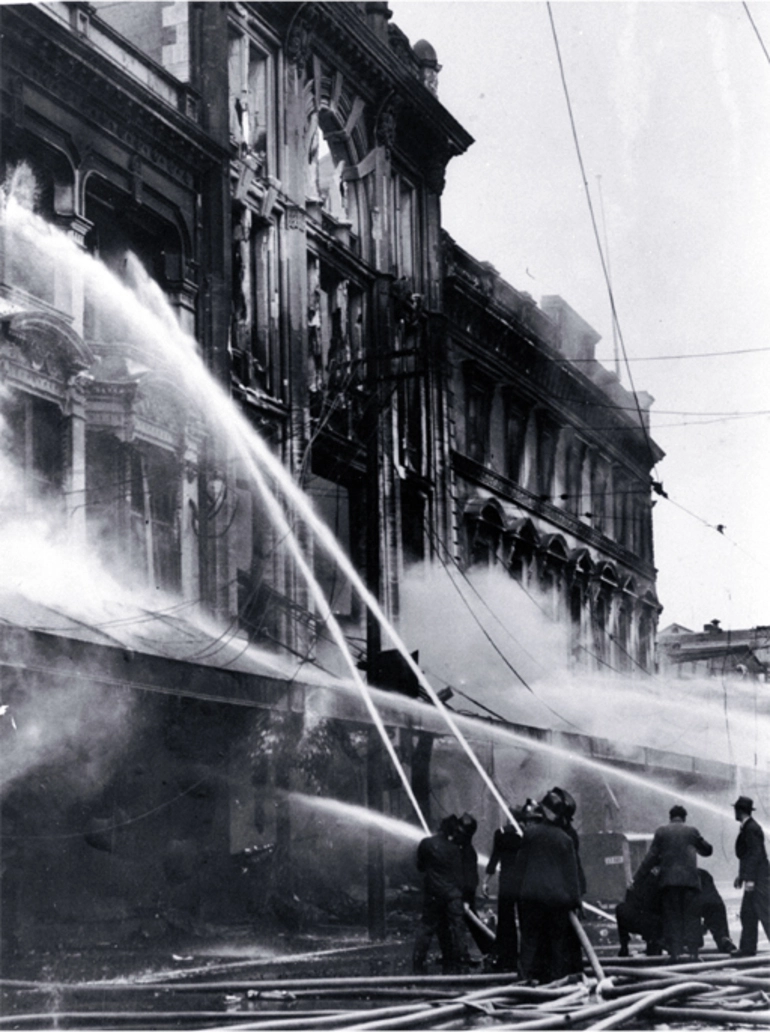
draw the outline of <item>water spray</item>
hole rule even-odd
[[[352,674],[354,682],[391,759],[418,818],[426,834],[430,835],[430,829],[415,796],[411,785],[380,716],[372,700],[370,690],[361,677],[339,624],[320,585],[312,572],[279,502],[269,489],[260,470],[249,454],[246,436],[238,424],[238,437],[239,451],[276,526],[281,533],[312,595],[331,634]]]
[[[408,649],[347,557],[342,551],[331,532],[313,510],[312,506],[281,464],[257,435],[251,435],[253,439],[249,442],[258,459],[265,465],[286,497],[315,533],[329,555],[339,566],[402,656],[464,750],[518,835],[523,833],[508,804],[481,763],[440,698],[412,657]]]
[[[313,796],[293,791],[288,797],[301,805],[347,820],[365,824],[370,827],[375,827],[384,832],[400,839],[415,843],[422,839],[422,833],[414,825],[400,819],[372,811],[366,807],[320,796]],[[479,856],[479,863],[486,862],[488,858]]]
[[[555,755],[568,762],[578,764],[601,773],[606,776],[612,776],[643,788],[652,789],[679,801],[684,801],[695,807],[708,810],[724,818],[727,815],[724,808],[683,791],[663,785],[651,779],[646,779],[639,775],[566,749],[522,734],[504,725],[490,723],[488,731],[496,737],[523,743],[530,749]]]

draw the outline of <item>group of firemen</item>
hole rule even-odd
[[[477,914],[478,855],[472,841],[478,824],[471,814],[444,817],[435,835],[422,839],[417,848],[417,868],[423,875],[423,906],[413,954],[413,972],[426,973],[429,948],[435,936],[439,946],[443,973],[466,971],[471,961],[465,940],[469,932],[491,967],[542,984],[582,971],[582,957],[577,925],[586,884],[580,857],[578,834],[573,826],[576,804],[569,791],[555,786],[538,802],[528,798],[523,806],[510,808],[514,819],[496,830],[481,892],[488,897],[489,878],[498,872],[496,930],[489,928]],[[648,955],[667,953],[671,961],[697,959],[705,930],[712,934],[718,951],[749,957],[757,952],[759,924],[770,940],[770,869],[762,829],[753,816],[753,799],[741,795],[732,806],[741,827],[734,847],[740,866],[734,887],[743,889],[740,917],[742,931],[738,948],[731,941],[725,906],[710,874],[698,866],[697,856],[709,857],[714,849],[687,820],[687,811],[679,804],[670,809],[668,823],[656,829],[652,843],[616,913],[621,956],[628,956],[630,933],[640,934],[646,941]]]

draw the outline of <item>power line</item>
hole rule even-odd
[[[759,347],[757,348],[734,349],[722,351],[714,351],[695,353],[687,353],[629,357],[626,361],[630,362],[651,361],[669,361],[689,359],[703,359],[770,352],[770,347]],[[559,362],[566,362],[572,364],[602,364],[599,360],[592,358],[573,358],[565,356],[549,358],[550,361]]]
[[[766,58],[770,64],[770,55],[757,26],[749,10],[747,2],[743,2],[742,5]]]
[[[640,424],[643,431],[650,457],[651,468],[656,465],[654,452],[637,394],[630,367],[627,360],[627,353],[617,313],[614,295],[601,242],[596,218],[587,179],[575,122],[551,4],[547,2],[547,9],[552,31],[563,89],[567,106],[571,128],[595,239],[603,273],[609,296],[613,320],[617,330],[617,335],[625,360],[630,384]]]
[[[539,662],[516,640],[476,588],[449,549],[443,542],[436,531],[433,531],[426,518],[426,525],[436,545],[442,547],[467,584],[500,626],[535,662]],[[628,659],[648,676],[653,676],[648,669],[633,656],[618,638],[611,633],[596,617],[592,615],[592,625],[603,633]],[[520,580],[512,578],[535,606],[550,622],[556,623],[556,619],[543,608]],[[514,669],[517,676],[528,689],[551,713],[580,730],[577,726],[544,702]],[[579,646],[590,656],[616,673],[622,673],[599,655],[591,652],[584,644]],[[484,632],[487,638],[504,661],[510,666],[506,658],[488,635]],[[481,629],[484,630],[465,599],[462,599]],[[437,555],[445,570],[449,574],[447,566],[441,558],[440,552],[437,547]]]

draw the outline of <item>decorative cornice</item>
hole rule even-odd
[[[316,19],[312,26],[312,40],[307,36],[313,51],[324,57],[353,81],[363,96],[370,101],[394,91],[410,111],[409,122],[419,127],[415,140],[428,155],[440,139],[450,146],[449,154],[461,154],[473,143],[473,138],[423,84],[416,73],[414,61],[406,61],[404,52],[392,47],[372,32],[356,4],[315,0],[301,4],[277,2],[259,5],[262,9],[269,8],[270,18],[278,24],[288,24],[285,32],[288,41],[311,8]],[[300,38],[292,42],[291,54],[299,59],[303,56],[303,37],[300,33]]]
[[[44,15],[35,14],[34,5],[28,4],[4,15],[4,54],[8,73],[24,78],[53,102],[69,108],[78,116],[90,120],[102,131],[119,139],[143,161],[150,163],[186,185],[191,185],[202,162],[221,161],[220,148],[201,130],[170,106],[166,111],[156,97],[112,62]],[[45,26],[34,24],[35,17],[45,19]]]
[[[530,492],[494,471],[490,470],[459,452],[452,451],[452,465],[458,475],[492,491],[504,498],[517,504],[523,509],[546,520],[554,526],[566,531],[578,539],[594,546],[597,550],[654,583],[656,570],[652,565],[563,510],[538,498]]]
[[[595,435],[596,441],[626,467],[646,476],[654,461],[663,455],[655,443],[598,387],[577,370],[515,313],[484,301],[479,293],[481,285],[474,287],[474,297],[456,280],[449,282],[444,294],[449,330],[469,356],[475,358],[495,382],[517,381],[531,398],[543,401],[557,413],[565,409],[571,426]]]

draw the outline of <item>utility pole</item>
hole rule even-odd
[[[381,463],[380,459],[381,437],[381,391],[378,340],[388,340],[391,276],[380,275],[376,288],[375,329],[368,344],[366,367],[367,390],[366,395],[368,411],[363,421],[366,443],[366,575],[368,591],[380,602],[382,595],[381,508]],[[370,939],[377,940],[384,938],[386,929],[384,853],[382,835],[378,827],[368,829],[367,854],[368,926]],[[383,807],[384,779],[384,748],[376,728],[370,726],[368,730],[367,753],[367,808],[381,813]],[[382,647],[381,627],[373,612],[367,611],[367,676],[370,683],[377,683]]]

